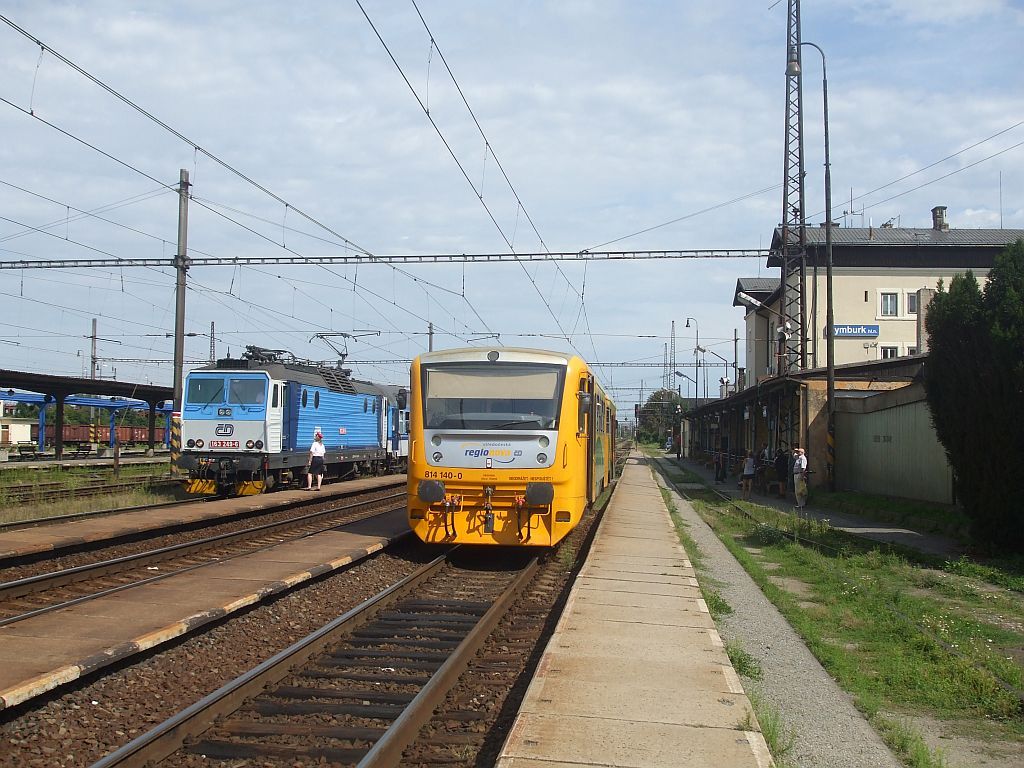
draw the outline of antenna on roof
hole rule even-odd
[[[848,215],[851,220],[849,226],[853,226],[852,218],[859,215],[861,218],[860,226],[864,227],[864,217],[865,209],[863,203],[860,211],[855,211],[854,204],[853,190],[851,187],[850,192],[850,208],[847,210],[843,210],[843,226],[846,227],[847,223],[846,219]]]

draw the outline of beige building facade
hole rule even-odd
[[[954,230],[945,225],[945,208],[935,207],[932,229],[832,227],[833,263],[834,355],[836,365],[911,356],[925,352],[926,341],[920,319],[940,280],[947,287],[954,276],[970,270],[983,285],[998,253],[1015,240],[1024,238],[1024,230]],[[779,279],[739,278],[732,305],[745,310],[746,387],[776,375],[781,305]],[[812,369],[826,366],[826,317],[825,230],[807,228],[806,319],[806,367]],[[782,266],[779,254],[780,234],[777,230],[767,266]]]

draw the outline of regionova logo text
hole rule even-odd
[[[464,443],[459,446],[464,450],[464,456],[475,458],[490,458],[493,462],[510,464],[524,453],[519,449],[512,449],[509,443]]]

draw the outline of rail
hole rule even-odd
[[[520,562],[515,570],[460,569],[450,558],[463,552],[456,547],[401,581],[94,764],[92,768],[124,768],[149,765],[181,750],[213,758],[249,760],[277,759],[356,763],[362,768],[399,765],[403,752],[536,571],[539,559],[517,553]],[[330,714],[331,725],[310,725],[307,719],[318,714]],[[278,685],[286,678],[305,682],[308,687]]]

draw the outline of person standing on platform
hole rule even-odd
[[[803,508],[806,504],[808,495],[807,476],[808,463],[804,449],[797,447],[794,450],[793,475],[794,491],[796,499],[798,513],[802,514]]]
[[[752,451],[747,451],[743,466],[741,479],[742,497],[745,500],[751,500],[752,488],[755,475],[755,458]]]
[[[315,491],[320,491],[322,483],[324,472],[325,455],[326,451],[323,441],[323,437],[321,432],[317,431],[309,451],[309,460],[307,470],[307,485],[305,490],[310,491],[314,490],[312,486],[313,478],[316,477],[316,486]]]

